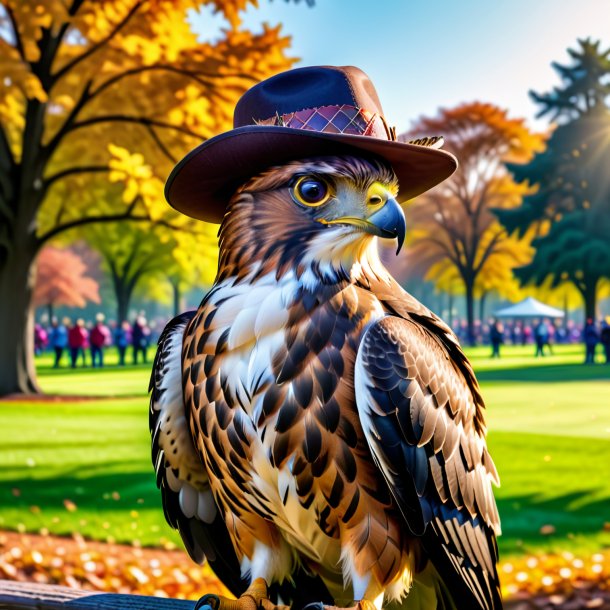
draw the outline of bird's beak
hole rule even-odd
[[[401,207],[395,199],[389,198],[383,207],[378,210],[368,217],[367,221],[378,229],[380,237],[391,238],[396,238],[398,242],[396,255],[399,253],[405,240],[406,232],[406,223],[404,213]]]

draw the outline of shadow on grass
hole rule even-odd
[[[32,505],[38,506],[42,512],[62,510],[64,499],[69,498],[76,503],[80,511],[106,512],[128,511],[142,500],[149,509],[161,505],[152,467],[150,471],[120,472],[115,471],[128,466],[124,461],[97,467],[87,466],[75,469],[58,477],[37,479],[19,478],[4,480],[0,486],[0,511],[7,507],[27,512]],[[608,514],[609,501],[608,497],[591,499],[599,490],[583,490],[548,498],[534,494],[514,495],[497,499],[503,530],[501,545],[505,550],[514,549],[521,544],[528,546],[538,546],[542,543],[551,543],[576,535],[584,536],[603,533]],[[541,528],[549,525],[556,529],[549,535],[541,534]],[[15,497],[10,491],[15,488],[20,490],[20,497]],[[115,491],[119,494],[116,500],[111,497]],[[115,469],[114,473],[107,473],[108,468]]]
[[[504,550],[514,550],[522,545],[538,547],[542,544],[551,546],[574,536],[586,536],[597,535],[607,531],[605,523],[609,516],[608,509],[610,501],[608,497],[591,499],[595,492],[586,489],[586,491],[574,492],[550,498],[531,494],[501,498],[496,498],[502,525],[502,535],[500,543]]]
[[[478,380],[482,382],[493,381],[510,381],[539,382],[543,383],[550,382],[591,381],[596,380],[610,380],[610,365],[599,364],[589,365],[582,364],[570,365],[554,364],[542,365],[524,366],[520,367],[475,371]]]
[[[142,472],[119,472],[109,473],[105,471],[119,466],[128,467],[126,463],[117,462],[97,468],[86,466],[81,469],[76,468],[62,476],[49,478],[14,478],[10,480],[3,480],[0,484],[0,512],[5,508],[29,510],[32,505],[39,507],[41,511],[61,509],[65,498],[73,499],[80,509],[98,512],[128,510],[134,507],[138,499],[150,500],[152,504],[160,504],[160,496],[155,484],[155,477],[152,465],[150,471]],[[104,470],[104,474],[83,475],[82,470],[87,472]],[[114,500],[108,496],[114,492],[118,492],[120,500]],[[15,497],[11,490],[19,489],[19,496]]]

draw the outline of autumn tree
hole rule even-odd
[[[135,293],[140,290],[158,297],[158,284],[170,283],[178,301],[180,292],[200,281],[209,285],[213,279],[217,268],[217,252],[214,246],[216,238],[216,227],[205,223],[191,222],[175,231],[157,220],[157,223],[129,223],[121,222],[90,225],[79,233],[93,249],[100,253],[103,267],[109,276],[114,293],[117,307],[116,318],[119,323],[128,318],[130,304]]]
[[[218,264],[217,250],[210,247],[210,243],[216,242],[216,228],[212,225],[206,224],[207,234],[185,231],[173,234],[176,245],[172,252],[172,257],[164,271],[172,289],[173,311],[175,316],[182,312],[182,295],[190,289],[197,288],[204,289],[212,284],[216,275]]]
[[[176,161],[204,139],[230,127],[233,107],[240,95],[255,82],[292,65],[284,54],[290,40],[280,34],[279,27],[264,26],[260,33],[249,32],[240,24],[240,12],[255,1],[251,0],[4,0],[0,6],[0,196],[0,342],[0,394],[38,391],[29,339],[32,328],[32,297],[37,253],[48,241],[67,230],[92,223],[122,220],[155,221],[165,208],[162,195],[163,182]],[[200,42],[187,17],[204,4],[224,14],[230,25],[215,42]]]
[[[528,247],[527,241],[511,239],[492,212],[493,208],[511,208],[519,205],[526,188],[515,183],[504,167],[508,161],[526,160],[542,146],[542,137],[527,130],[523,120],[509,118],[506,111],[488,103],[472,102],[449,109],[441,109],[437,117],[419,119],[407,139],[427,134],[442,134],[446,142],[445,148],[456,155],[459,161],[459,168],[451,178],[416,200],[407,213],[412,235],[408,244],[410,260],[418,261],[424,273],[452,275],[461,283],[466,302],[469,342],[474,343],[474,307],[477,290],[482,291],[500,287],[500,282],[490,281],[501,266],[502,272],[497,279],[504,277],[513,266],[522,262]]]
[[[33,307],[46,307],[49,315],[49,321],[53,316],[53,307],[60,305],[72,307],[84,307],[88,301],[100,304],[99,287],[98,282],[87,274],[88,270],[86,264],[79,255],[69,249],[46,246],[41,251],[38,260],[36,279],[33,295]]]
[[[533,260],[517,272],[523,282],[541,285],[548,281],[555,287],[567,281],[573,284],[582,295],[586,317],[595,317],[598,294],[604,278],[610,277],[610,184],[608,168],[610,153],[610,49],[602,50],[599,43],[587,39],[578,41],[578,48],[567,50],[573,62],[569,65],[552,64],[563,83],[547,94],[529,93],[540,106],[539,117],[546,116],[557,123],[546,148],[526,164],[509,166],[517,181],[534,185],[536,190],[523,199],[523,204],[514,209],[499,211],[499,218],[508,230],[520,234],[533,230],[537,233],[533,244],[536,250]]]

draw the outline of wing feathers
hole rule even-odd
[[[165,518],[170,526],[178,530],[191,558],[201,564],[206,558],[217,575],[234,594],[238,595],[245,590],[245,583],[240,578],[240,567],[232,546],[226,526],[218,509],[209,486],[207,473],[195,450],[186,415],[182,395],[182,369],[181,358],[183,334],[185,329],[194,316],[194,311],[177,317],[168,324],[161,335],[151,377],[151,395],[149,421],[152,443],[152,460],[157,476],[157,485],[161,491]]]
[[[464,356],[453,358],[453,352],[460,348],[452,344],[451,358],[442,341],[435,339],[423,326],[395,316],[387,316],[369,327],[361,341],[356,361],[355,378],[357,404],[366,437],[376,462],[380,467],[411,530],[416,534],[424,532],[425,547],[450,590],[463,588],[465,597],[459,601],[458,607],[479,608],[487,610],[501,608],[496,567],[497,555],[494,533],[499,531],[499,523],[491,483],[497,481],[497,472],[485,445],[482,405],[474,377],[466,379],[464,372],[472,371]]]

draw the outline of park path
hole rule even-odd
[[[67,537],[0,531],[0,579],[64,585],[70,587],[109,592],[151,595],[184,599],[197,599],[207,592],[227,592],[207,567],[194,564],[183,551],[115,544],[85,540],[79,535]],[[577,557],[571,554],[527,557],[501,562],[500,569],[507,610],[610,610],[610,550],[587,557]]]

